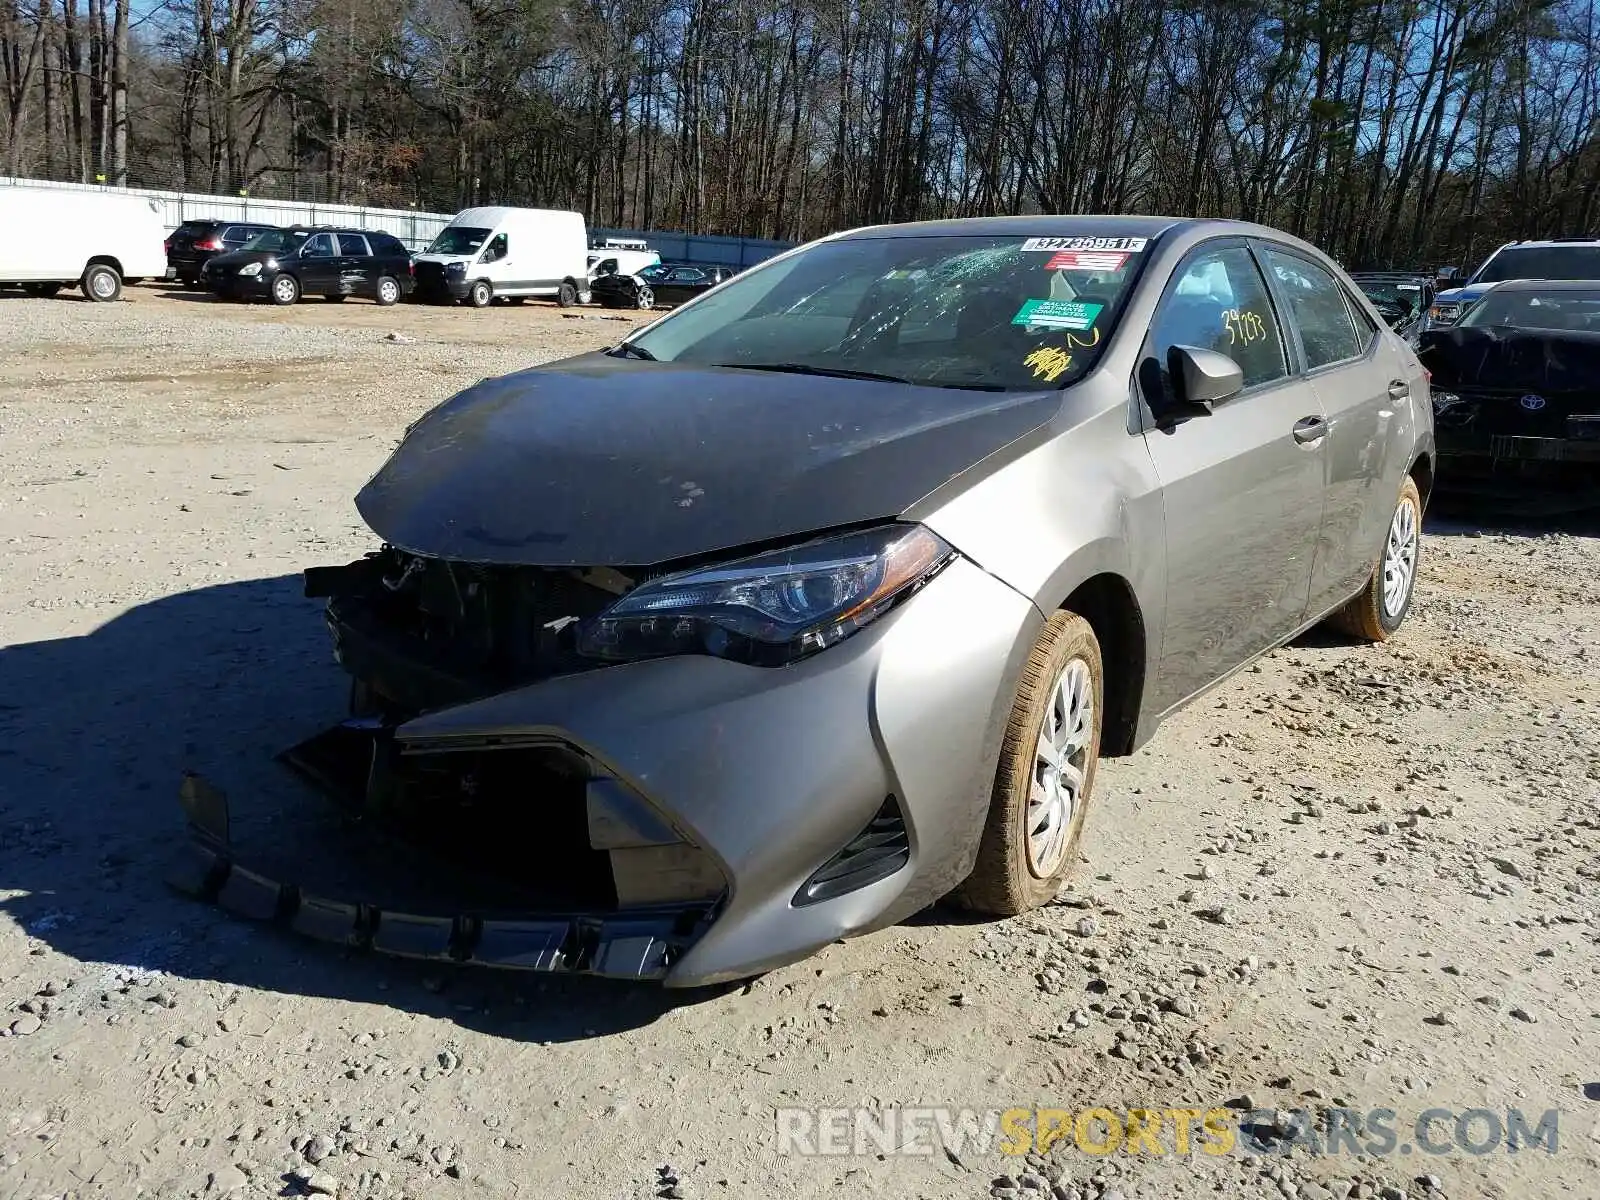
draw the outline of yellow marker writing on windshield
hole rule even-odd
[[[1058,347],[1040,347],[1025,357],[1024,364],[1033,368],[1034,377],[1054,381],[1070,366],[1071,356],[1066,350]]]

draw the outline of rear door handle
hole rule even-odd
[[[1301,444],[1309,444],[1320,440],[1327,435],[1330,425],[1323,416],[1308,416],[1296,422],[1292,430],[1294,439]]]
[[[1388,387],[1388,394],[1391,399],[1400,400],[1407,398],[1410,394],[1409,384],[1403,380],[1393,380]]]

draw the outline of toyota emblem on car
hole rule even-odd
[[[1536,411],[1540,410],[1545,406],[1546,402],[1542,396],[1534,394],[1525,394],[1520,399],[1520,403],[1523,408],[1529,411]]]

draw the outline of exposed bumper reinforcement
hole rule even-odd
[[[319,941],[401,957],[541,972],[575,973],[638,980],[659,980],[708,927],[716,905],[712,902],[610,913],[459,915],[445,916],[394,912],[372,905],[313,895],[293,884],[272,879],[235,862],[229,840],[229,814],[225,795],[198,775],[185,774],[179,793],[191,836],[185,859],[168,877],[169,884],[182,893],[213,903],[240,917],[277,924]]]

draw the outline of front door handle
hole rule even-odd
[[[1390,398],[1399,401],[1410,396],[1410,386],[1405,380],[1393,380],[1388,387],[1388,394]]]
[[[1295,423],[1292,430],[1294,439],[1301,444],[1308,444],[1316,442],[1326,436],[1330,428],[1329,424],[1324,417],[1319,415],[1305,417]]]

